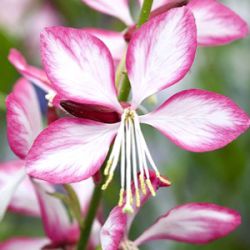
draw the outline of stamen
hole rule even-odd
[[[146,179],[146,183],[152,195],[152,196],[156,196],[156,194],[153,186],[150,180],[151,179]]]
[[[136,207],[140,207],[140,193],[138,188],[135,189],[136,201]]]
[[[133,202],[133,198],[131,189],[129,189],[128,191],[127,189],[126,195],[126,199],[127,201],[123,209],[123,212],[126,213],[133,213],[134,211],[133,207],[132,206]]]
[[[124,188],[121,188],[119,196],[119,200],[118,205],[120,208],[123,204],[124,194],[125,191]]]
[[[111,182],[113,178],[114,174],[113,172],[110,172],[106,181],[102,186],[102,190],[106,190],[108,186]]]
[[[134,212],[133,208],[130,204],[126,204],[123,209],[123,211],[122,209],[123,213],[127,213],[132,214]]]
[[[162,177],[158,171],[156,173],[157,178],[163,183],[167,185],[171,185],[171,182],[168,180]]]
[[[108,160],[103,173],[107,176],[106,182],[102,185],[102,190],[105,190],[113,179],[114,173],[120,158],[121,184],[121,189],[120,189],[118,205],[124,208],[121,210],[125,213],[133,213],[135,206],[140,208],[141,202],[141,191],[145,196],[147,193],[147,189],[153,196],[157,195],[155,189],[151,181],[150,176],[149,168],[148,164],[150,164],[154,170],[158,179],[167,185],[170,185],[170,182],[162,177],[161,176],[151,156],[145,140],[140,127],[140,123],[138,115],[132,110],[126,109],[123,114],[116,138]],[[134,187],[130,187],[133,179]],[[138,177],[137,170],[141,171]]]
[[[131,121],[132,125],[131,131],[132,147],[132,158],[133,174],[133,178],[135,189],[136,203],[136,207],[140,207],[140,194],[137,176],[137,169],[136,152],[136,145],[135,138],[134,123],[135,122]]]
[[[148,160],[155,172],[157,177],[159,180],[167,185],[171,185],[171,182],[167,180],[162,177],[161,176],[159,171],[154,162],[147,145],[141,130],[139,126],[137,126],[138,128],[138,132],[140,136],[142,147],[143,145],[143,148]],[[138,119],[136,116],[135,119]]]
[[[109,159],[107,162],[106,166],[104,170],[104,175],[107,176],[108,175],[113,162],[113,159]]]
[[[50,90],[45,96],[45,98],[48,102],[48,106],[51,107],[53,107],[53,99],[55,98],[56,94],[56,92],[52,90]]]
[[[145,183],[144,176],[143,174],[140,174],[139,177],[141,189],[143,194],[145,195],[146,193],[146,187]]]
[[[126,203],[125,207],[130,207],[133,202],[133,200],[131,200],[132,195],[131,188],[131,142],[130,138],[131,139],[130,135],[131,127],[130,117],[128,117],[128,118],[126,121],[126,182],[127,180],[126,187]]]

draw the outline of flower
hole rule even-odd
[[[26,174],[24,160],[34,140],[42,129],[42,121],[41,114],[35,91],[31,84],[23,78],[17,81],[12,92],[8,97],[6,101],[7,111],[7,133],[9,144],[12,150],[20,159],[2,164],[0,170],[0,188],[1,192],[4,196],[0,205],[0,218],[2,218],[11,200],[16,204],[10,204],[14,211],[26,210],[27,207],[24,208],[26,200],[21,198],[23,196],[19,194],[20,199],[14,194],[19,187],[19,193],[26,195],[24,190],[31,185],[30,181]],[[31,206],[27,211],[28,214],[39,214],[36,206]],[[35,194],[31,191],[29,200],[30,204],[35,204]]]
[[[47,2],[37,5],[39,1],[27,0],[1,0],[0,5],[0,27],[4,29],[7,34],[11,34],[17,38],[19,38],[24,42],[24,46],[29,49],[28,53],[29,52],[32,57],[32,52],[36,51],[39,47],[39,35],[42,29],[47,26],[58,25],[62,22],[61,17],[51,3]]]
[[[248,35],[249,31],[247,23],[232,10],[216,0],[154,0],[153,3],[151,17],[155,16],[168,11],[170,9],[185,5],[191,10],[196,22],[197,30],[197,35],[198,45],[205,46],[214,46],[223,45],[245,37]],[[127,33],[117,32],[100,29],[84,29],[99,38],[107,45],[111,52],[114,59],[117,60],[122,58],[123,52],[126,47],[126,40],[130,40],[131,36],[135,29],[134,26],[134,22],[130,14],[129,7],[129,1],[125,0],[117,0],[108,2],[104,0],[92,1],[94,0],[83,0],[81,1],[100,12],[119,18],[121,20],[129,27]],[[141,6],[144,0],[139,0]]]
[[[147,187],[154,196],[155,192],[149,177],[149,163],[160,180],[165,181],[161,176],[152,158],[141,130],[140,124],[145,123],[155,127],[173,142],[182,148],[190,151],[199,152],[211,151],[223,147],[235,139],[248,128],[250,123],[248,115],[227,97],[204,90],[194,89],[182,91],[173,96],[153,112],[142,116],[138,115],[137,108],[143,100],[153,94],[174,84],[184,77],[189,70],[193,62],[196,49],[196,27],[192,14],[187,7],[173,9],[153,18],[135,32],[129,44],[126,59],[126,66],[132,90],[132,99],[130,103],[122,106],[117,99],[117,93],[114,77],[114,67],[110,52],[100,40],[81,30],[59,27],[47,28],[41,35],[42,58],[45,70],[53,88],[60,97],[60,99],[80,104],[105,107],[116,112],[120,115],[120,121],[113,123],[104,123],[82,118],[69,117],[60,119],[53,123],[40,134],[35,141],[26,159],[27,171],[31,176],[54,183],[69,183],[86,179],[95,174],[101,167],[107,155],[109,147],[114,139],[113,146],[104,172],[107,176],[107,180],[103,187],[104,190],[111,181],[120,158],[121,179],[120,204],[123,204],[124,193],[126,192],[126,203],[122,211],[132,212],[131,182],[134,181],[136,189],[136,203],[139,207],[139,197],[141,193],[145,193]],[[141,172],[139,184],[137,181],[137,171]]]
[[[25,212],[26,215],[28,211],[35,209],[30,206],[34,206],[40,210],[38,210],[41,217],[46,235],[46,237],[35,238],[21,237],[15,237],[0,243],[0,250],[15,249],[18,244],[23,244],[26,248],[31,250],[50,249],[57,249],[61,248],[70,250],[73,249],[78,240],[80,232],[79,226],[75,220],[71,221],[65,206],[56,198],[50,195],[51,193],[55,193],[56,189],[49,183],[33,181],[33,185],[23,187],[21,192],[19,187],[15,195],[16,199],[12,203],[14,206],[19,207],[18,201],[22,201],[22,206],[24,210],[17,212]],[[85,216],[87,211],[94,186],[93,179],[88,179],[88,180],[78,183],[72,185],[80,201],[82,214],[83,218]],[[99,243],[100,222],[96,219],[93,226],[88,247],[88,250],[94,250]],[[37,197],[32,204],[30,201],[30,195],[34,193]],[[84,192],[84,197],[81,193]]]
[[[12,92],[7,98],[6,102],[7,110],[7,132],[9,144],[12,151],[21,159],[0,164],[0,189],[2,196],[0,207],[0,214],[2,218],[7,208],[12,211],[25,214],[31,216],[41,217],[43,221],[47,239],[36,239],[22,238],[12,239],[6,242],[0,244],[0,249],[14,249],[15,244],[22,243],[31,249],[41,249],[41,247],[49,244],[55,247],[74,244],[77,242],[79,235],[79,228],[75,220],[71,221],[68,216],[65,206],[56,198],[48,194],[56,191],[55,187],[48,183],[32,179],[26,174],[25,163],[26,156],[35,138],[42,129],[42,119],[40,109],[35,91],[32,85],[26,80],[22,78],[17,81]],[[81,211],[83,216],[86,214],[94,187],[93,179],[89,179],[72,185],[73,188],[78,195],[81,206]],[[96,220],[94,231],[101,227]],[[93,238],[91,243],[96,244]],[[84,196],[80,194],[84,190]]]
[[[114,207],[101,230],[101,245],[103,250],[112,250],[121,249],[126,250],[130,249],[137,250],[139,246],[147,242],[158,240],[171,240],[193,244],[206,244],[212,241],[216,240],[225,236],[237,228],[241,223],[241,217],[239,213],[231,209],[220,206],[210,203],[188,203],[174,208],[158,218],[153,225],[148,228],[136,239],[132,241],[129,240],[129,231],[135,217],[135,214],[132,215],[124,214],[119,206]],[[149,194],[142,198],[144,204],[148,200]]]

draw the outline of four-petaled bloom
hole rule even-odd
[[[216,0],[154,0],[153,3],[151,17],[155,16],[168,11],[173,8],[182,6],[186,6],[191,10],[196,22],[197,32],[197,37],[198,45],[205,46],[214,46],[223,45],[242,38],[246,37],[249,33],[248,25],[242,18],[233,11],[218,1]],[[129,5],[129,0],[112,0],[114,1],[99,0],[95,1],[91,0],[81,0],[86,4],[100,12],[119,18],[121,20],[129,27],[127,32],[117,32],[100,29],[91,28],[85,30],[101,39],[106,44],[110,50],[114,59],[118,60],[122,57],[124,48],[126,47],[126,41],[130,40],[131,36],[135,29],[134,26],[134,22],[130,14]],[[144,0],[139,0],[141,6]]]
[[[132,101],[123,108],[117,99],[117,92],[114,80],[114,65],[109,50],[100,40],[81,30],[59,27],[47,28],[41,35],[42,58],[45,70],[53,88],[60,97],[61,103],[64,100],[81,105],[95,106],[114,111],[120,116],[120,121],[113,123],[104,123],[82,118],[62,118],[53,123],[37,137],[26,159],[27,171],[31,176],[56,183],[76,182],[90,177],[98,171],[105,159],[110,145],[115,137],[112,149],[105,170],[107,181],[103,186],[104,190],[113,178],[114,173],[120,158],[121,172],[121,188],[119,205],[123,204],[124,195],[126,191],[126,201],[123,211],[132,211],[133,197],[131,193],[131,181],[134,180],[136,192],[136,205],[140,207],[140,191],[145,194],[147,187],[154,196],[155,192],[149,177],[149,163],[160,180],[164,180],[160,175],[149,151],[140,127],[141,122],[154,126],[173,142],[184,149],[197,152],[211,151],[223,147],[235,139],[249,127],[249,116],[228,98],[218,94],[198,89],[193,89],[180,92],[170,98],[157,109],[149,114],[139,116],[136,110],[143,100],[153,94],[174,84],[184,77],[189,70],[193,62],[196,50],[196,27],[192,13],[187,7],[173,9],[153,18],[135,32],[129,44],[126,59],[126,66],[132,90]],[[141,174],[138,183],[136,174],[139,170]]]

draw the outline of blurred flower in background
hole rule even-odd
[[[27,49],[30,56],[36,54],[36,57],[38,57],[39,45],[39,41],[40,33],[44,27],[58,25],[60,24],[62,19],[60,15],[56,10],[51,3],[53,1],[23,0],[1,0],[0,5],[0,26],[5,32],[13,37],[13,38],[21,40],[24,45],[25,49]]]

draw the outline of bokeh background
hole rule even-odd
[[[225,148],[214,152],[198,154],[183,151],[172,144],[163,136],[149,127],[145,127],[146,139],[149,144],[152,153],[162,173],[170,178],[174,184],[171,188],[159,191],[158,195],[143,207],[132,228],[131,237],[133,239],[152,223],[157,217],[176,205],[188,202],[212,202],[238,210],[242,215],[242,225],[233,233],[227,237],[205,246],[195,246],[181,243],[169,242],[156,242],[141,248],[147,250],[151,249],[164,250],[194,250],[198,249],[207,250],[250,250],[250,244],[250,145],[250,132],[245,134]],[[124,28],[123,24],[116,19],[98,13],[84,5],[78,0],[0,0],[0,144],[0,162],[15,158],[9,149],[6,139],[5,98],[18,78],[18,74],[6,59],[11,47],[18,48],[28,58],[29,62],[40,66],[39,34],[43,27],[60,24],[79,28],[88,26],[107,28],[120,31]],[[202,88],[220,93],[229,96],[250,114],[250,39],[248,38],[223,47],[207,48],[199,48],[197,54],[195,62],[188,76],[181,82],[165,91],[155,98],[155,104],[147,104],[149,108],[160,103],[169,96],[177,91],[190,88]],[[41,220],[8,213],[0,225],[0,241],[17,235],[28,236],[38,236],[43,234]],[[224,2],[238,13],[250,24],[250,0],[228,0]],[[104,195],[105,211],[107,216],[109,210],[117,203],[117,197],[114,192],[118,193],[119,184],[115,183]],[[136,11],[132,12],[136,15]]]

